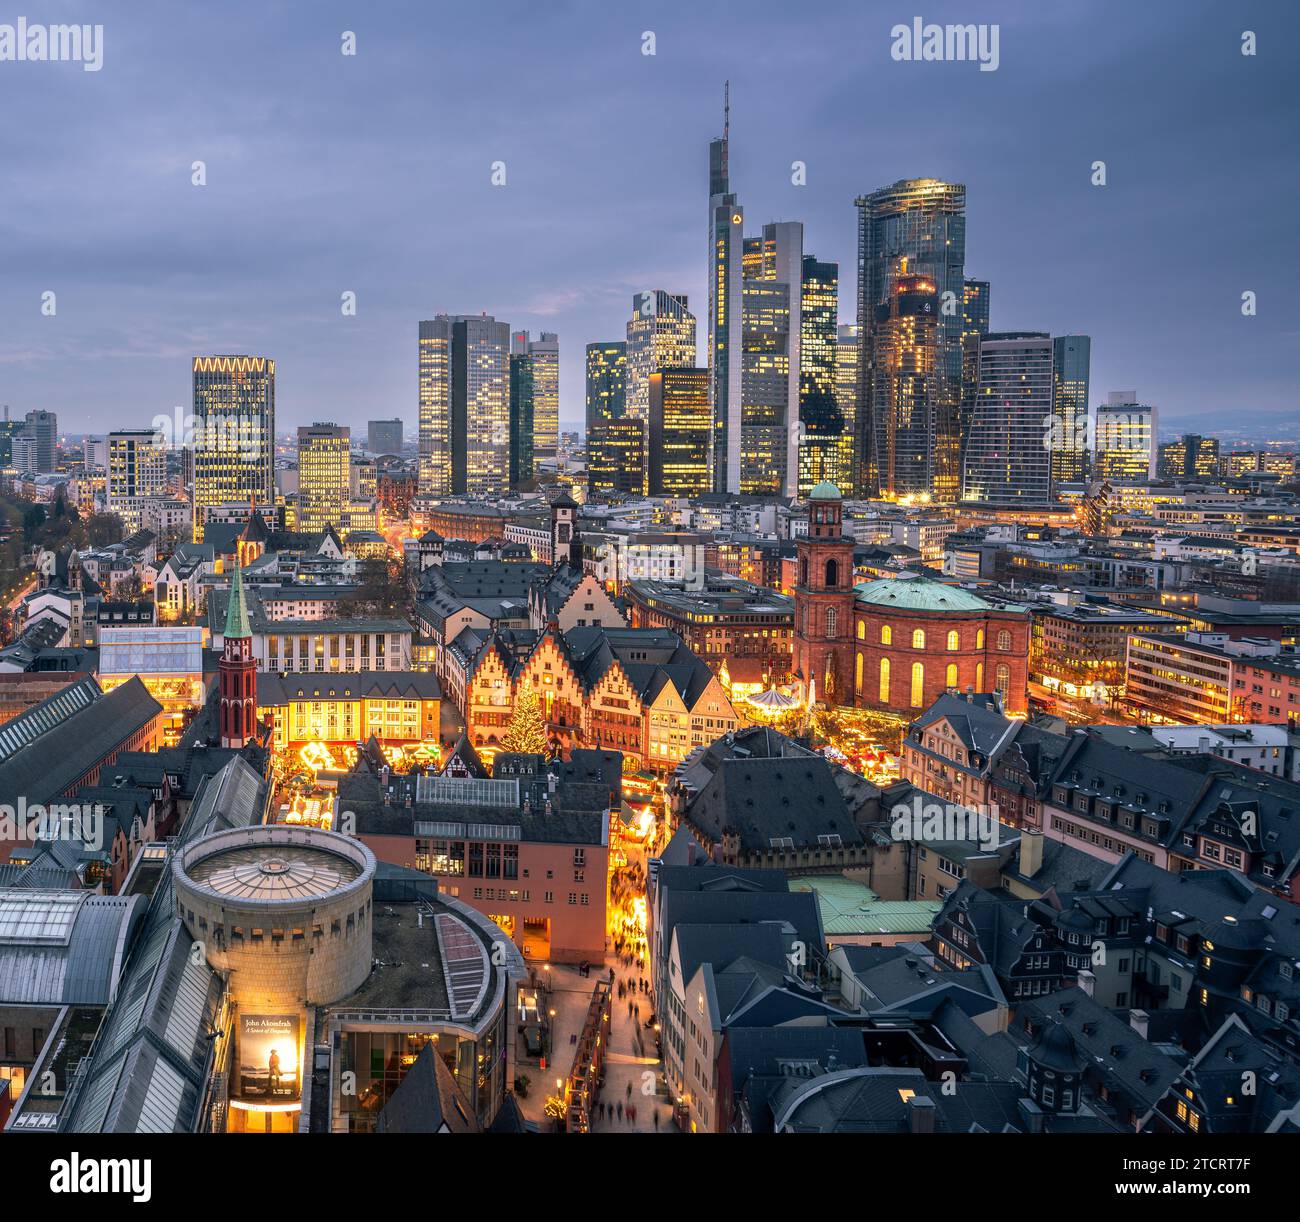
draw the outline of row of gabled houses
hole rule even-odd
[[[564,631],[555,623],[543,629],[462,630],[448,654],[446,692],[461,708],[471,742],[477,749],[498,749],[522,687],[529,685],[537,694],[552,747],[565,752],[580,746],[616,749],[634,758],[643,770],[668,772],[694,750],[737,728],[738,716],[716,675],[673,633],[661,630],[580,626]]]
[[[1145,727],[1089,726],[1067,731],[1061,722],[1041,724],[1004,716],[994,696],[948,693],[940,697],[912,724],[902,744],[902,775],[918,787],[944,801],[968,807],[996,807],[1000,822],[1037,831],[1114,864],[1127,853],[1176,873],[1196,869],[1228,868],[1279,895],[1300,900],[1300,783],[1215,751],[1176,750]],[[1251,727],[1232,727],[1238,737],[1247,736]]]

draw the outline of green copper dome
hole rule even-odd
[[[859,585],[856,590],[856,602],[863,604],[915,611],[979,611],[989,609],[990,604],[968,591],[919,576],[905,576],[896,578],[886,578]]]
[[[842,500],[841,494],[839,490],[834,484],[824,481],[812,488],[809,496],[809,500]]]

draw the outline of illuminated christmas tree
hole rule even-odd
[[[540,703],[537,694],[529,682],[525,680],[519,688],[514,703],[510,720],[502,740],[502,748],[504,752],[526,753],[546,755],[548,751],[548,741]]]

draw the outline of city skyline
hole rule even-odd
[[[307,29],[282,16],[257,15],[240,25],[274,48],[280,84],[253,50],[248,91],[204,92],[205,61],[184,96],[167,56],[182,35],[205,40],[216,61],[231,35],[214,14],[155,21],[150,5],[106,26],[102,72],[13,64],[0,79],[0,99],[11,100],[40,69],[49,104],[39,124],[5,139],[42,185],[40,207],[19,182],[7,230],[11,274],[0,297],[7,333],[0,347],[0,399],[14,414],[53,410],[68,434],[139,425],[186,402],[190,358],[208,352],[264,352],[277,362],[280,427],[333,418],[358,430],[370,419],[399,416],[413,433],[418,389],[408,341],[416,321],[442,313],[490,313],[516,330],[558,332],[561,348],[560,428],[582,429],[585,345],[621,335],[628,294],[656,287],[706,303],[700,214],[707,189],[707,142],[721,132],[722,80],[731,79],[730,177],[756,228],[782,218],[803,223],[806,249],[841,266],[839,323],[853,323],[855,199],[905,177],[931,176],[967,187],[967,274],[993,284],[993,328],[1092,336],[1092,407],[1114,386],[1139,385],[1167,428],[1192,427],[1214,412],[1291,423],[1295,348],[1285,342],[1283,268],[1265,255],[1294,187],[1295,167],[1265,154],[1294,109],[1275,50],[1295,31],[1292,13],[1259,13],[1259,56],[1240,55],[1241,16],[1196,5],[1201,20],[1171,39],[1162,19],[1104,5],[1083,15],[989,12],[1003,23],[999,70],[983,74],[972,64],[894,62],[890,56],[891,13],[838,4],[833,14],[855,55],[823,54],[792,104],[774,94],[749,29],[719,41],[720,14],[645,18],[656,54],[643,56],[642,31],[575,6],[549,24],[544,38],[587,50],[558,81],[515,32],[496,33],[504,66],[498,100],[468,112],[456,92],[465,71],[448,46],[470,50],[487,35],[470,19],[447,13],[428,35],[410,6],[361,23],[355,58],[339,55],[338,35],[359,19],[329,5]],[[410,130],[437,105],[464,121],[426,165],[411,161]],[[655,131],[634,145],[619,138],[618,106],[586,105],[599,92],[632,107],[656,99]],[[393,109],[430,52],[438,83],[404,112]],[[148,107],[148,153],[123,154],[120,133]],[[163,64],[160,78],[142,90],[129,67],[142,56]],[[976,136],[938,118],[979,106]],[[800,19],[763,5],[765,38]],[[907,121],[863,122],[905,96]],[[1248,179],[1254,205],[1223,225]],[[1243,291],[1258,293],[1258,315],[1241,316]],[[1094,160],[1107,161],[1107,186],[1090,184]],[[325,117],[333,138],[322,145],[310,125]],[[1105,97],[1083,94],[1104,68]],[[55,315],[41,314],[42,293],[56,293]],[[342,314],[340,296],[356,293],[356,315]],[[203,160],[206,186],[191,185],[194,161]],[[807,186],[793,185],[793,162],[804,162]],[[504,162],[505,186],[490,185],[495,161]],[[261,136],[266,116],[276,116],[276,141]],[[936,4],[926,19],[953,16],[953,5]],[[1069,43],[1072,64],[1058,64],[1054,48]]]

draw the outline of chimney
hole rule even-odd
[[[916,1134],[933,1134],[936,1130],[936,1108],[933,1100],[927,1096],[912,1095],[907,1101],[909,1132]]]
[[[1094,997],[1096,978],[1094,973],[1089,969],[1083,969],[1078,972],[1077,983],[1078,987],[1090,997]]]
[[[1027,878],[1033,878],[1043,866],[1043,834],[1041,830],[1022,829],[1020,839],[1020,859],[1019,863],[1021,875]]]
[[[1043,1133],[1045,1116],[1038,1104],[1032,1098],[1022,1097],[1018,1102],[1018,1107],[1022,1124],[1025,1132],[1030,1133]]]
[[[1132,1009],[1130,1013],[1130,1026],[1144,1040],[1148,1039],[1149,1015],[1147,1011],[1142,1009]]]

